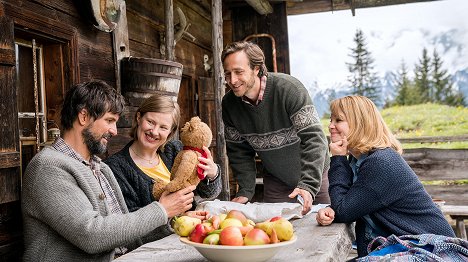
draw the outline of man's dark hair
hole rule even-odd
[[[103,81],[97,80],[93,80],[93,81],[76,84],[69,90],[67,92],[64,99],[61,111],[61,123],[63,130],[68,130],[73,127],[73,123],[77,118],[79,113],[82,109],[86,109],[90,117],[93,117],[95,120],[100,118],[108,112],[121,115],[125,107],[125,102],[123,96],[120,94],[112,87]]]

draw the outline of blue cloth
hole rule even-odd
[[[405,235],[434,234],[455,237],[454,232],[439,209],[435,205],[416,175],[401,156],[394,150],[389,147],[368,152],[368,156],[361,162],[357,172],[357,179],[353,182],[354,174],[346,156],[332,156],[329,174],[331,206],[335,212],[335,222],[348,223],[356,221],[356,238],[358,249],[358,256],[367,256],[367,246],[371,240],[366,235],[364,216],[369,215],[373,222],[387,234],[383,237],[393,234],[398,236]]]
[[[392,235],[387,238],[380,237],[375,239],[370,243],[368,251],[371,251],[368,256],[357,259],[357,262],[390,261],[395,262],[428,261],[451,262],[464,262],[468,261],[468,241],[462,239],[430,234],[424,234],[420,235],[406,235],[399,237]],[[370,250],[371,246],[375,246],[377,242],[378,245],[374,251]]]

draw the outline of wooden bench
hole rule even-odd
[[[468,206],[448,205],[444,205],[440,207],[442,208],[441,209],[444,214],[449,216],[456,221],[456,232],[457,236],[465,240],[467,240],[467,236],[466,229],[464,221],[466,219],[468,219]]]

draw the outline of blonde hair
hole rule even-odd
[[[173,122],[170,133],[166,141],[160,148],[163,149],[166,144],[176,133],[178,131],[180,119],[180,110],[179,106],[172,96],[156,94],[151,96],[144,100],[138,109],[134,116],[131,132],[132,136],[134,140],[138,140],[137,136],[138,122],[138,115],[141,119],[145,113],[151,112],[160,113],[171,113]]]
[[[400,143],[392,133],[384,121],[383,118],[375,105],[371,100],[363,96],[348,96],[331,101],[330,105],[331,115],[344,117],[349,126],[349,133],[347,138],[348,142],[348,148],[352,149],[362,154],[378,148],[382,148],[391,147],[399,153],[402,154],[402,148]]]

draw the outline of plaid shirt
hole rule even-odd
[[[59,136],[52,145],[53,148],[62,153],[81,162],[85,165],[90,167],[102,190],[102,194],[100,196],[101,199],[105,199],[110,207],[111,213],[119,214],[123,213],[114,192],[109,183],[106,177],[100,172],[101,159],[95,155],[91,156],[90,161],[87,161],[72,148]]]
[[[260,79],[260,89],[259,94],[257,100],[253,104],[247,99],[243,97],[242,96],[242,101],[243,101],[248,104],[256,106],[263,100],[264,93],[266,88],[266,84],[267,78],[266,76],[262,76]]]

